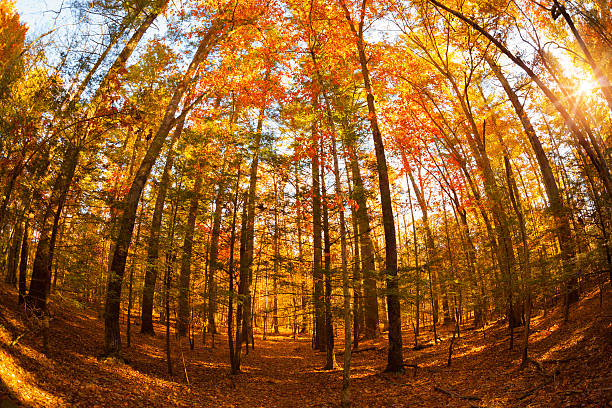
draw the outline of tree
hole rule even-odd
[[[389,346],[387,367],[384,371],[399,372],[404,370],[402,346],[401,325],[401,312],[398,294],[397,267],[397,247],[388,173],[382,136],[378,124],[374,96],[369,76],[368,61],[365,50],[364,29],[367,1],[362,2],[357,23],[356,24],[344,0],[339,0],[344,11],[348,23],[353,33],[362,73],[368,108],[370,124],[375,148],[382,208],[382,213],[385,236],[385,268],[387,288],[387,308],[389,324]]]

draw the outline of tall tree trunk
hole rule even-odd
[[[169,244],[166,252],[165,259],[166,260],[164,281],[165,285],[164,301],[166,338],[165,337],[166,347],[166,356],[168,373],[171,377],[173,375],[171,355],[170,330],[170,294],[172,273],[176,259],[176,252],[174,248],[174,240],[176,221],[178,210],[178,197],[177,200],[172,204],[170,229],[168,238]]]
[[[530,326],[531,312],[531,272],[530,257],[526,227],[518,189],[514,177],[508,153],[505,151],[504,158],[505,171],[511,203],[517,217],[519,225],[522,245],[521,252],[521,263],[523,272],[524,290],[525,320],[522,349],[522,356],[521,367],[525,367],[528,363],[528,343]]]
[[[19,277],[18,282],[19,298],[18,300],[19,304],[23,304],[25,302],[26,290],[27,267],[28,263],[29,247],[29,218],[26,213],[26,218],[24,226],[20,258],[19,269]]]
[[[298,263],[302,265],[304,261],[303,256],[302,233],[302,226],[301,222],[302,218],[302,212],[301,195],[298,164],[296,161],[295,168],[296,194],[296,223],[298,239]],[[300,288],[301,302],[302,313],[301,314],[301,323],[299,333],[304,335],[307,331],[308,326],[307,319],[307,299],[305,277],[302,277]]]
[[[375,260],[374,253],[375,253],[371,235],[370,221],[368,213],[367,200],[367,193],[361,175],[360,167],[356,145],[355,134],[352,132],[347,136],[346,145],[350,159],[350,170],[353,182],[353,190],[352,199],[356,202],[356,207],[355,215],[357,219],[361,261],[361,274],[363,278],[363,296],[362,301],[363,305],[365,338],[370,339],[376,338],[380,335],[378,303]]]
[[[127,319],[126,336],[128,349],[131,345],[131,312],[133,304],[133,288],[134,274],[136,266],[136,250],[139,242],[140,236],[140,231],[142,223],[141,218],[138,223],[137,233],[136,236],[135,247],[132,253],[132,262],[130,268],[129,285],[128,296]],[[143,217],[142,216],[142,207],[141,209],[139,218]]]
[[[167,106],[163,119],[136,173],[130,188],[122,203],[124,212],[121,217],[115,248],[113,254],[107,287],[105,307],[105,332],[104,355],[109,356],[115,355],[119,356],[121,352],[121,345],[119,321],[121,290],[128,249],[131,243],[137,207],[142,192],[169,132],[177,121],[175,114],[182,99],[191,83],[192,78],[202,61],[206,59],[211,49],[217,42],[222,33],[224,24],[220,19],[216,19],[208,29],[198,47],[187,70],[178,84],[170,101]],[[189,108],[184,108],[179,120],[187,114]]]
[[[325,333],[324,312],[323,276],[322,265],[322,240],[321,207],[320,171],[318,143],[319,145],[319,137],[316,119],[312,126],[312,145],[313,149],[312,166],[312,181],[313,197],[312,201],[313,213],[313,271],[314,291],[313,295],[314,309],[314,346],[315,350],[324,351],[326,348]],[[316,111],[318,106],[315,97],[315,103],[313,103]]]
[[[257,185],[257,178],[261,138],[265,111],[265,107],[262,106],[259,113],[255,138],[253,142],[253,155],[249,177],[249,188],[243,212],[246,216],[245,223],[245,227],[242,231],[241,241],[244,240],[244,250],[240,252],[240,286],[239,290],[242,302],[242,330],[240,335],[237,334],[236,354],[240,355],[243,341],[247,343],[247,351],[251,318],[251,287],[253,278],[252,269],[254,255],[255,221],[255,208]]]
[[[427,263],[426,267],[431,277],[438,285],[443,296],[444,323],[448,323],[448,304],[445,295],[443,279],[438,271],[438,257],[433,235],[429,221],[429,212],[425,197],[414,177],[411,171],[407,171],[409,178],[422,214],[422,221],[425,228],[426,238]],[[439,299],[437,290],[432,292],[432,302],[434,310],[432,311],[434,324],[437,324],[439,320]],[[432,281],[432,288],[434,284]]]
[[[533,149],[538,163],[554,222],[553,226],[558,240],[561,251],[562,264],[564,271],[563,275],[570,279],[574,276],[575,250],[573,241],[572,232],[569,222],[568,210],[564,205],[560,191],[549,162],[541,143],[518,97],[503,74],[498,64],[489,56],[485,54],[485,59],[495,75],[502,85],[514,109],[522,124],[524,130]]]
[[[36,249],[29,291],[26,300],[27,304],[34,309],[44,314],[47,314],[47,305],[51,282],[51,267],[60,218],[77,165],[80,152],[80,147],[69,145],[64,156],[64,160],[60,168],[49,199],[39,234],[39,240]]]
[[[280,229],[278,213],[279,209],[278,207],[279,199],[279,190],[276,177],[273,181],[274,187],[274,226],[273,247],[274,249],[273,260],[273,314],[272,321],[273,331],[275,335],[279,334],[278,303],[278,299],[279,293],[278,288],[278,284],[280,269]]]
[[[353,22],[350,13],[343,0],[340,1],[345,13],[346,18],[355,37],[367,101],[370,125],[375,149],[380,192],[385,241],[385,274],[387,286],[387,308],[389,327],[389,345],[387,366],[385,371],[392,372],[400,372],[404,369],[402,345],[401,324],[401,309],[399,299],[398,275],[397,266],[397,246],[388,172],[383,141],[378,124],[374,96],[370,81],[367,55],[366,57],[363,35],[364,22],[367,4],[367,0],[362,1],[360,20],[357,28]]]
[[[189,209],[187,226],[183,246],[183,252],[181,262],[181,267],[179,279],[179,291],[177,329],[177,333],[179,337],[185,337],[188,333],[190,314],[189,301],[190,293],[189,295],[191,272],[191,262],[194,234],[203,176],[200,169],[196,167],[196,177]]]
[[[211,236],[209,263],[208,299],[208,316],[207,316],[209,332],[214,336],[217,332],[215,318],[217,307],[217,289],[216,272],[221,268],[218,261],[219,245],[219,241],[221,229],[222,213],[225,196],[225,182],[221,181],[218,186],[215,202],[215,206]]]
[[[357,212],[354,206],[351,206],[351,220],[353,232],[353,275],[352,279],[353,285],[353,346],[356,350],[359,346],[359,337],[364,326],[363,298],[361,270],[360,265],[360,251],[359,240],[360,234],[357,216]],[[350,173],[347,169],[348,187],[348,196],[354,199],[353,191],[351,186],[352,182]],[[350,168],[348,161],[345,161],[345,168],[348,169]]]
[[[24,224],[17,215],[12,237],[12,241],[7,258],[7,267],[5,281],[8,285],[16,286],[18,281],[17,271],[19,266],[21,243],[23,236],[23,228]]]
[[[182,132],[184,124],[184,119],[177,123],[168,151],[163,171],[162,177],[157,188],[157,195],[151,223],[147,252],[147,263],[143,289],[141,319],[141,333],[145,334],[154,335],[153,321],[152,319],[155,288],[158,273],[160,232],[161,228],[165,201],[169,185],[170,175],[174,162],[175,153],[174,150],[174,144]]]
[[[415,293],[416,291],[415,302],[416,310],[415,317],[414,338],[415,344],[414,348],[417,349],[419,345],[419,328],[420,300],[420,269],[419,260],[418,241],[412,200],[412,196],[410,192],[410,186],[407,182],[408,198],[411,216],[414,255],[415,259]],[[408,247],[408,237],[406,240],[406,244]],[[433,326],[435,331],[435,321]],[[410,177],[412,179],[411,174]]]
[[[233,331],[233,303],[235,294],[234,287],[234,274],[233,267],[234,249],[236,234],[236,222],[238,207],[238,199],[240,187],[241,168],[241,164],[240,160],[237,164],[238,171],[237,172],[234,198],[233,203],[232,221],[230,238],[229,259],[228,267],[229,281],[228,294],[229,292],[228,307],[228,316],[227,320],[228,324],[228,343],[230,354],[231,374],[236,374],[241,370],[236,360],[236,356],[234,348],[233,339],[234,332]]]
[[[324,295],[325,301],[325,326],[326,348],[326,363],[323,369],[328,370],[333,370],[338,368],[335,357],[334,344],[334,337],[332,309],[331,299],[332,295],[331,253],[331,242],[329,228],[329,214],[328,203],[325,179],[324,163],[321,163],[321,189],[323,213],[324,258],[324,263],[325,291]]]
[[[429,2],[453,15],[472,27],[484,36],[526,73],[538,86],[554,106],[561,116],[578,144],[583,148],[589,159],[597,171],[600,179],[604,185],[608,198],[612,198],[612,177],[609,167],[596,144],[591,144],[565,107],[560,98],[553,93],[535,73],[520,58],[513,54],[496,38],[485,30],[474,21],[457,11],[451,9],[436,0],[429,0]],[[574,109],[577,114],[580,114],[578,110]]]
[[[236,318],[235,343],[235,355],[234,359],[239,370],[240,366],[241,348],[242,347],[244,322],[243,315],[245,307],[244,303],[246,300],[243,294],[245,291],[245,286],[248,282],[248,276],[243,275],[243,271],[239,271],[238,289],[237,296]],[[248,192],[244,192],[243,197],[243,203],[241,217],[240,238],[239,259],[243,260],[245,256],[247,236],[247,212]],[[246,334],[248,336],[248,329]],[[248,323],[246,327],[248,328]]]
[[[340,229],[341,257],[342,280],[343,296],[344,320],[344,356],[343,377],[341,403],[343,407],[349,407],[351,403],[350,374],[351,354],[351,302],[349,290],[349,277],[347,255],[347,232],[344,208],[344,196],[340,174],[338,155],[337,150],[336,131],[328,98],[326,98],[326,108],[331,131],[332,141],[331,139],[334,170],[335,191],[336,197],[341,199],[341,204],[338,209],[339,213]]]

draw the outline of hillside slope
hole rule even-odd
[[[99,362],[96,357],[102,348],[103,324],[94,311],[68,299],[53,298],[50,353],[43,356],[39,332],[34,321],[26,319],[16,306],[16,293],[3,285],[0,289],[0,407],[29,406],[103,406],[107,407],[188,406],[230,407],[235,406],[338,406],[342,371],[321,371],[325,356],[310,349],[310,338],[292,339],[288,336],[269,337],[264,341],[257,335],[256,350],[244,358],[244,372],[236,376],[229,375],[227,337],[218,335],[214,349],[197,337],[195,350],[191,351],[188,344],[179,345],[173,337],[174,377],[167,376],[163,336],[151,337],[138,335],[138,327],[134,327],[133,346],[124,353],[129,364]],[[606,285],[601,306],[598,290],[588,294],[572,311],[572,320],[564,325],[558,312],[534,318],[530,348],[531,356],[540,363],[519,372],[520,351],[508,351],[509,336],[501,322],[476,330],[465,331],[455,343],[451,368],[447,367],[449,328],[443,328],[441,335],[445,340],[435,346],[416,351],[411,350],[412,332],[405,335],[405,362],[418,365],[416,371],[411,367],[401,376],[381,374],[386,362],[386,341],[366,342],[354,356],[352,376],[354,406],[483,407],[612,407],[612,294]],[[342,352],[343,346],[339,337],[338,351]],[[519,341],[521,329],[514,334]],[[421,341],[431,334],[426,332]]]

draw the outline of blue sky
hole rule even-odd
[[[39,29],[48,27],[52,22],[56,14],[50,11],[58,11],[61,9],[62,3],[67,3],[66,1],[58,0],[17,0],[15,5],[20,16],[21,21],[27,22],[30,27],[30,30],[38,31]]]

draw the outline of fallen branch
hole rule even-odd
[[[533,394],[536,391],[554,382],[553,381],[552,379],[540,385],[533,388],[521,395],[518,399],[518,400],[522,400]]]
[[[356,354],[361,352],[370,351],[374,351],[381,350],[374,346],[372,346],[370,347],[355,349],[351,350],[351,354]],[[336,355],[344,355],[344,350],[337,352]]]
[[[27,334],[27,331],[26,331],[13,340],[10,344],[11,347],[15,346],[19,341],[22,338]]]
[[[436,391],[444,394],[451,397],[465,400],[476,401],[480,401],[481,399],[480,397],[474,396],[470,396],[462,395],[452,391],[444,389],[440,387],[436,386],[434,386],[434,390]]]

